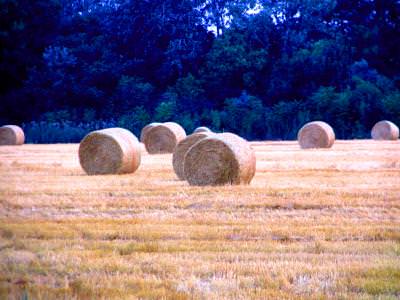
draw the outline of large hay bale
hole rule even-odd
[[[184,175],[189,184],[201,186],[209,185],[238,184],[249,184],[254,176],[256,168],[256,159],[254,151],[248,142],[235,134],[227,133],[222,133],[209,136],[199,141],[189,149],[184,160]]]
[[[173,167],[175,172],[179,179],[184,180],[185,180],[184,171],[184,159],[186,154],[191,147],[199,141],[213,134],[212,132],[197,132],[199,133],[194,133],[188,136],[184,139],[180,141],[177,145],[174,150],[172,162],[173,162]]]
[[[193,133],[206,132],[211,132],[213,131],[208,128],[209,127],[202,126],[201,127],[197,127],[193,132]]]
[[[389,121],[385,120],[384,120],[375,124],[373,128],[372,127],[371,135],[374,140],[397,140],[399,137],[399,128],[393,123]]]
[[[140,142],[143,143],[144,143],[145,137],[149,130],[155,126],[158,125],[162,124],[160,123],[154,122],[152,123],[151,123],[142,128],[140,136]]]
[[[167,122],[162,124],[157,125],[150,128],[145,137],[144,142],[146,149],[149,154],[173,153],[174,150],[177,144],[186,137],[186,133],[184,129],[178,124],[173,122]]]
[[[331,148],[335,140],[335,135],[334,131],[331,126],[324,122],[320,121],[316,121],[305,124],[299,131],[298,134],[298,141],[302,149],[319,148]]]
[[[7,125],[0,127],[0,145],[20,145],[24,144],[25,140],[25,136],[23,130],[19,126],[13,125]]]
[[[136,137],[128,130],[120,128],[110,128],[91,132],[85,136],[81,142],[79,148],[79,157],[80,163],[85,172],[90,175],[103,174],[117,174],[132,173],[136,171],[140,164],[141,158],[140,144]]]

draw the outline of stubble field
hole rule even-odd
[[[149,155],[143,153],[141,166],[135,174],[113,176],[86,176],[78,164],[77,144],[0,146],[0,299],[99,299],[314,299],[396,299],[400,297],[400,142],[376,142],[368,140],[338,141],[330,150],[300,150],[296,142],[253,142],[257,158],[257,172],[250,186],[191,187],[185,182],[179,181],[173,172],[170,155]]]

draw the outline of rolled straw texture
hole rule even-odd
[[[385,120],[384,120],[375,124],[371,131],[371,135],[374,140],[397,140],[399,137],[399,128],[393,123],[389,121]]]
[[[162,124],[160,123],[155,122],[151,123],[142,128],[140,136],[140,142],[144,143],[145,137],[149,130],[155,126],[158,125]]]
[[[334,131],[331,126],[324,122],[320,121],[316,121],[305,124],[299,131],[298,134],[298,141],[302,149],[319,148],[330,148],[334,143],[335,139],[335,135]]]
[[[151,127],[145,137],[144,142],[146,149],[149,154],[154,154],[173,153],[174,150],[177,144],[186,137],[186,133],[184,129],[178,124],[173,122],[167,122]]]
[[[201,127],[197,127],[193,132],[193,133],[206,132],[211,132],[213,131],[208,128],[209,127],[202,126]]]
[[[128,130],[121,128],[110,128],[91,132],[81,140],[79,148],[79,160],[82,167],[86,173],[90,175],[105,174],[117,174],[132,173],[136,171],[140,164],[141,158],[140,144],[136,137]]]
[[[199,141],[189,149],[184,160],[184,174],[186,179],[190,185],[204,186],[207,185],[219,185],[230,184],[234,185],[243,184],[249,184],[254,176],[256,168],[256,159],[254,151],[248,142],[235,134],[230,133],[214,134]]]
[[[172,161],[174,170],[179,179],[184,180],[185,180],[184,171],[184,159],[186,154],[191,147],[199,141],[213,134],[212,132],[197,132],[199,133],[194,133],[186,137],[185,139],[181,140],[175,148]]]
[[[1,127],[0,128],[0,145],[20,145],[24,144],[25,140],[25,136],[23,130],[19,126],[13,125],[5,125]]]

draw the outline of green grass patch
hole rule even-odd
[[[118,251],[120,255],[129,255],[135,252],[140,252],[151,253],[158,252],[161,250],[159,244],[156,242],[154,242],[136,243],[133,242],[126,245],[119,247]]]
[[[376,268],[372,268],[364,272],[357,276],[352,277],[349,281],[352,286],[356,289],[374,296],[383,295],[400,295],[400,268],[388,266],[389,267]]]

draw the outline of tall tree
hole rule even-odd
[[[0,87],[0,94],[21,86],[22,80],[26,78],[26,73],[29,68],[38,64],[41,58],[45,47],[50,44],[57,33],[58,26],[60,19],[60,6],[58,2],[54,0],[46,1],[35,1],[21,0],[17,1],[9,0],[2,0],[0,3],[0,76],[2,80]]]

